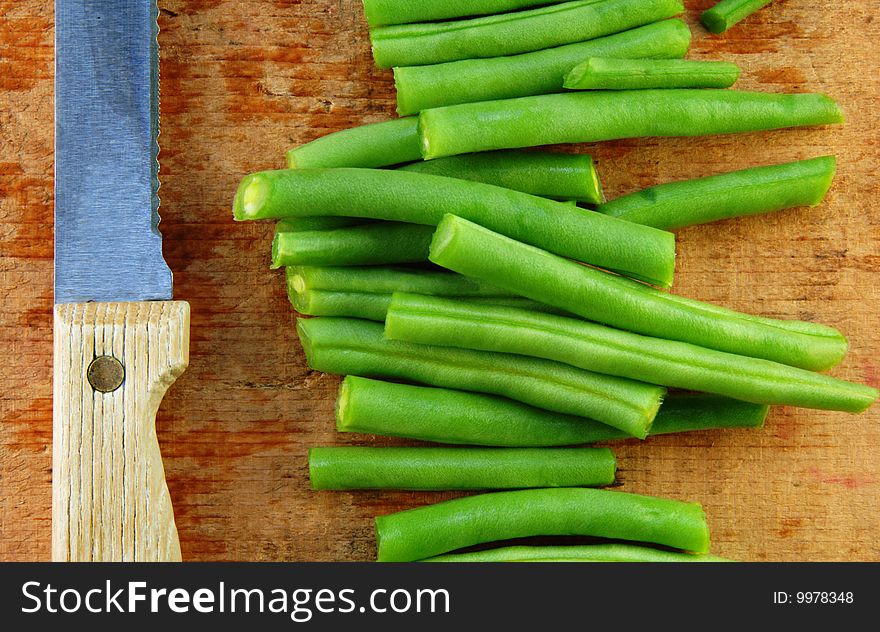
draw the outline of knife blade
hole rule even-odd
[[[53,558],[57,560],[96,561],[180,560],[179,543],[155,429],[155,414],[168,387],[188,365],[189,305],[172,299],[172,274],[164,259],[159,224],[158,170],[159,96],[158,8],[155,0],[56,0],[55,282],[53,420]]]

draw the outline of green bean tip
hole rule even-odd
[[[755,413],[753,417],[754,423],[751,424],[750,427],[760,429],[764,427],[767,418],[769,414],[770,409],[770,405],[764,405],[755,409]]]
[[[570,69],[563,78],[563,88],[570,89],[581,81],[584,75],[589,72],[593,58],[588,58]]]
[[[350,392],[352,376],[345,376],[342,381],[339,388],[335,405],[335,411],[336,427],[339,432],[345,432],[348,425],[346,413],[347,414],[350,397]]]
[[[430,137],[424,126],[424,119],[421,111],[418,115],[417,131],[419,139],[420,152],[423,159],[429,159],[431,157],[431,150]]]
[[[310,360],[312,355],[311,337],[309,333],[309,319],[305,318],[297,318],[296,323],[296,330],[305,356],[308,363],[311,364]]]
[[[436,263],[435,258],[438,255],[445,249],[454,238],[457,231],[457,227],[459,223],[465,220],[451,213],[446,213],[437,226],[429,248],[429,260]]]
[[[310,315],[310,296],[303,277],[301,273],[297,272],[296,268],[288,266],[286,269],[286,275],[288,295],[289,300],[294,309],[301,314]]]
[[[710,32],[714,34],[720,34],[724,32],[729,28],[726,19],[716,11],[709,9],[701,15],[700,20],[704,27]]]
[[[271,258],[270,269],[277,269],[281,267],[281,264],[279,262],[280,254],[280,237],[282,233],[278,233],[276,232],[273,238],[271,248]]]
[[[816,158],[815,160],[822,163],[826,170],[826,175],[822,185],[817,191],[816,198],[812,201],[812,206],[815,206],[821,203],[824,199],[831,186],[836,173],[837,165],[837,160],[835,156],[831,155],[827,155]]]
[[[234,218],[239,221],[250,219],[260,211],[272,193],[272,182],[261,173],[248,174],[243,178],[236,192],[233,205]]]
[[[310,297],[308,292],[296,292],[292,290],[290,286],[288,286],[288,298],[295,311],[301,314],[307,315],[311,315]]]

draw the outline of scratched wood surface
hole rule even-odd
[[[238,179],[247,171],[282,167],[284,150],[334,130],[387,118],[394,111],[391,73],[374,69],[359,1],[353,0],[169,0],[161,2],[162,106],[162,227],[166,257],[175,274],[175,296],[192,305],[191,364],[167,395],[158,417],[158,429],[185,560],[368,560],[374,558],[373,516],[450,497],[435,493],[316,493],[308,490],[306,449],[313,445],[393,443],[379,438],[337,436],[331,411],[339,378],[310,371],[305,365],[280,273],[268,271],[270,224],[233,224],[229,206]],[[876,63],[880,30],[872,2],[826,3],[779,0],[723,37],[708,36],[695,19],[713,0],[686,1],[694,36],[691,58],[733,60],[745,69],[738,87],[777,91],[824,91],[838,99],[849,116],[845,128],[783,131],[736,137],[623,141],[583,147],[596,157],[609,197],[657,183],[830,153],[840,157],[839,173],[825,205],[680,231],[677,293],[768,316],[808,319],[837,326],[851,339],[851,352],[833,375],[878,386],[880,223],[876,209],[880,108]],[[861,416],[777,407],[763,430],[702,433],[616,444],[624,490],[701,501],[707,510],[716,553],[743,560],[880,560],[880,406]],[[53,65],[53,4],[42,0],[0,0],[0,350],[0,560],[45,560],[50,556]]]

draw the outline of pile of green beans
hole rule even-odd
[[[395,25],[373,28],[370,32],[374,60],[379,68],[433,64],[459,60],[513,55],[591,39],[619,32],[674,16],[683,10],[682,0],[576,0],[533,9],[456,21]]]
[[[477,544],[530,536],[594,536],[663,545],[696,553],[706,553],[709,543],[709,533],[702,507],[698,504],[605,490],[564,488],[509,491],[470,496],[376,518],[376,532],[379,561],[416,561]]]
[[[384,435],[450,444],[517,447],[546,447],[584,444],[630,438],[627,434],[603,423],[532,407],[507,398],[471,392],[387,382],[349,375],[341,383],[336,405],[336,426],[340,432]],[[706,394],[674,394],[665,398],[649,431],[649,436],[724,428],[758,428],[763,426],[769,407]]]
[[[393,68],[399,118],[328,134],[286,152],[288,169],[247,174],[232,202],[235,220],[278,219],[272,246],[272,268],[286,267],[287,295],[298,313],[297,332],[310,369],[343,375],[335,410],[337,430],[449,444],[443,447],[315,447],[309,450],[309,477],[315,490],[509,490],[461,498],[375,518],[379,561],[486,562],[538,561],[727,562],[708,553],[709,532],[704,511],[696,503],[595,489],[615,482],[617,463],[612,450],[587,444],[722,428],[760,428],[773,404],[861,413],[877,399],[879,390],[816,373],[835,366],[847,352],[847,339],[830,326],[744,314],[668,293],[675,269],[675,228],[822,202],[837,168],[832,155],[655,186],[606,202],[592,157],[519,148],[642,137],[728,134],[843,122],[836,102],[821,94],[775,94],[729,90],[741,73],[734,63],[683,60],[692,36],[684,21],[671,18],[683,10],[683,0],[363,0],[375,60],[380,68]],[[770,0],[723,0],[700,17],[707,29],[722,32]],[[625,541],[575,546],[513,546],[461,552],[469,546],[540,536],[583,536]]]
[[[456,216],[447,215],[440,223],[431,245],[430,260],[450,270],[497,286],[539,302],[543,302],[590,320],[644,335],[678,341],[739,355],[764,359],[810,370],[822,370],[835,366],[843,357],[847,349],[847,340],[835,329],[807,322],[775,320],[744,314],[659,291],[628,279],[578,264],[530,245],[521,243]]]
[[[326,490],[369,489],[434,490],[513,489],[563,487],[589,487],[610,485],[615,481],[616,460],[611,450],[604,448],[385,448],[360,447],[312,448],[309,452],[309,471],[313,489]]]
[[[588,57],[641,58],[661,59],[682,57],[687,53],[692,33],[682,21],[674,18],[598,39],[513,56],[466,60],[426,66],[399,67],[394,69],[394,79],[397,96],[397,113],[402,116],[416,114],[423,110],[457,104],[505,99],[563,91],[563,79],[571,69]]]
[[[674,234],[524,193],[482,183],[414,172],[348,168],[263,171],[248,175],[241,182],[234,201],[234,215],[237,220],[275,219],[300,215],[339,215],[436,225],[451,207],[462,216],[514,237],[571,258],[665,287],[671,284],[674,270],[675,248]]]
[[[758,10],[769,4],[773,0],[722,0],[701,15],[700,20],[709,31],[716,34],[720,34]]]
[[[648,337],[568,317],[535,312],[518,308],[474,303],[469,301],[410,294],[395,293],[387,312],[385,333],[389,339],[421,344],[517,354],[557,361],[580,368],[660,385],[713,393],[759,404],[786,405],[862,413],[878,396],[876,389],[786,365],[661,338]]]
[[[568,143],[596,142],[616,139],[661,136],[696,136],[750,132],[792,127],[843,123],[842,111],[833,100],[821,94],[777,94],[709,89],[660,89],[625,91],[594,91],[544,95],[478,103],[470,103],[425,110],[418,115],[423,158],[428,159],[478,151]]]
[[[663,184],[614,199],[599,206],[597,210],[616,217],[666,230],[741,216],[775,211],[800,206],[815,206],[821,203],[831,184],[836,168],[836,160],[832,155],[812,159],[747,169],[693,180]]]
[[[413,2],[412,0],[363,0],[365,18],[370,27],[418,22],[426,22],[481,15],[488,15],[537,6],[558,3],[565,0],[426,0]]]
[[[314,370],[333,373],[407,380],[437,386],[496,394],[549,410],[594,419],[612,426],[638,438],[645,438],[667,389],[626,379],[594,373],[547,360],[470,350],[434,347],[386,340],[382,324],[356,319],[319,317],[298,320],[297,329],[308,364]]]
[[[740,70],[734,63],[709,61],[705,62],[673,59],[668,60],[619,59],[593,57],[574,67],[565,77],[563,86],[567,89],[576,90],[616,90],[678,88],[727,88],[734,84],[739,76]]]
[[[623,544],[596,544],[592,545],[558,546],[514,546],[462,553],[449,553],[421,560],[425,562],[613,562],[728,562],[731,560],[711,555],[687,553],[657,549],[652,547]]]

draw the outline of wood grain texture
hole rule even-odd
[[[239,178],[248,171],[283,167],[285,149],[335,130],[393,115],[392,73],[373,68],[360,3],[354,0],[162,0],[162,96],[162,227],[166,256],[175,274],[175,296],[192,304],[191,366],[170,390],[157,416],[158,434],[185,560],[366,560],[374,558],[373,516],[451,497],[451,493],[311,492],[307,480],[306,449],[314,445],[403,445],[404,441],[335,434],[332,409],[338,378],[308,370],[297,341],[281,273],[268,271],[271,224],[233,224],[229,205]],[[851,339],[851,352],[833,375],[879,386],[880,220],[875,210],[880,120],[876,66],[880,28],[871,3],[775,2],[719,37],[707,34],[696,19],[714,0],[686,1],[694,38],[690,59],[727,59],[743,66],[739,88],[784,92],[823,91],[838,99],[849,117],[846,126],[707,138],[630,140],[578,147],[594,154],[609,197],[662,182],[831,153],[839,156],[839,173],[824,205],[680,230],[676,293],[771,317],[805,319],[837,326]],[[708,432],[616,444],[624,490],[701,501],[707,510],[716,554],[743,560],[880,560],[880,414],[876,405],[863,416],[776,407],[763,431]],[[0,377],[0,559],[47,559],[50,554],[51,460],[52,4],[36,0],[0,0],[0,347],[5,351]]]
[[[134,303],[96,303],[56,305],[54,312],[54,349],[52,509],[52,556],[54,561],[181,561],[181,551],[156,432],[155,417],[167,389],[185,369],[189,360],[189,305],[181,300]],[[95,391],[86,375],[92,361],[104,355],[119,360],[125,372],[121,386],[110,392]]]

